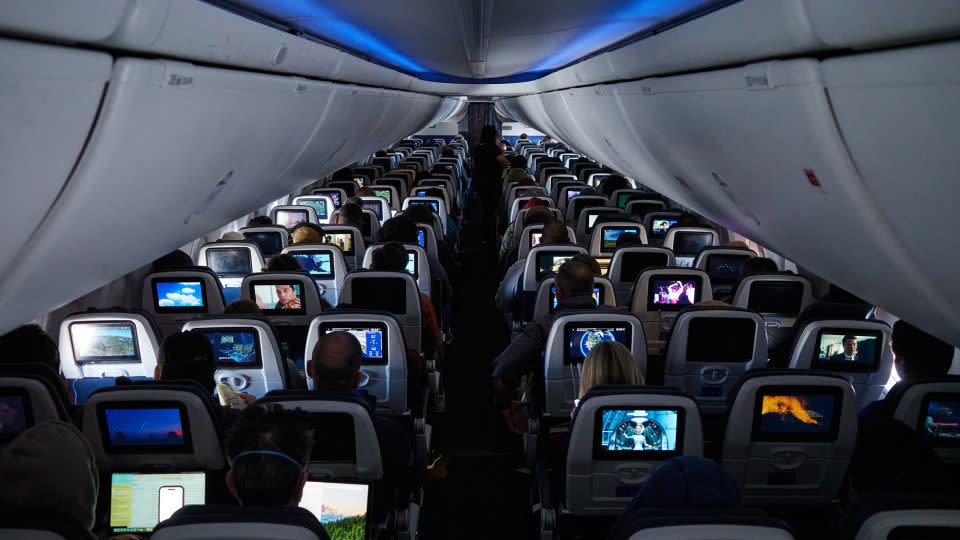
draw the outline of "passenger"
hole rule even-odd
[[[616,242],[616,249],[623,247],[640,247],[645,246],[640,236],[636,233],[624,233],[619,235]]]
[[[56,373],[71,403],[63,404],[70,409],[71,417],[78,426],[82,413],[82,408],[72,408],[72,403],[75,397],[67,380],[62,374],[60,368],[60,357],[57,343],[38,324],[25,324],[1,336],[0,337],[0,363],[36,363],[46,365]]]
[[[526,260],[518,260],[509,267],[500,283],[495,299],[496,307],[503,313],[512,312],[517,286],[522,276]],[[544,224],[541,240],[541,244],[569,244],[569,235],[565,225],[552,217]]]
[[[360,344],[354,336],[345,332],[332,332],[319,338],[306,365],[307,374],[312,378],[314,391],[322,393],[348,395],[364,397],[356,391],[362,378],[360,369],[362,361],[362,350]],[[400,500],[409,495],[423,469],[423,465],[414,451],[410,433],[394,421],[372,413],[373,426],[379,443],[383,468],[383,480],[389,486],[399,491]]]
[[[312,243],[321,243],[324,235],[323,229],[317,225],[310,223],[300,223],[291,229],[291,244]]]
[[[181,250],[175,250],[155,260],[152,265],[151,273],[164,272],[166,271],[194,267],[193,259],[186,253]]]
[[[678,218],[676,226],[679,227],[696,227],[703,226],[699,219],[695,216],[691,214],[684,213]]]
[[[377,195],[371,187],[363,187],[358,189],[356,193],[356,197],[373,197]]]
[[[66,422],[56,420],[42,423],[22,432],[0,451],[0,476],[3,486],[0,490],[0,502],[7,512],[17,508],[69,516],[83,529],[92,532],[96,522],[96,507],[99,489],[99,479],[94,453],[86,437],[74,426]],[[46,535],[59,538],[59,535]]]
[[[501,257],[505,257],[513,251],[513,261],[507,262],[506,267],[516,261],[516,251],[519,247],[520,240],[515,229],[517,223],[515,219],[508,229],[503,238],[501,245]],[[524,228],[529,225],[543,224],[554,217],[547,205],[537,205],[529,209],[522,224]]]
[[[251,227],[260,226],[266,226],[273,225],[272,219],[268,216],[255,216],[248,220],[247,226]]]
[[[270,271],[302,271],[303,269],[301,264],[290,254],[280,253],[269,258],[265,267],[265,270]]]
[[[502,189],[502,170],[509,166],[502,145],[498,144],[498,135],[496,127],[492,125],[487,125],[482,128],[480,135],[480,142],[473,147],[473,173],[472,184],[474,191],[478,194],[482,207],[482,215],[484,222],[484,241],[491,246],[495,246],[495,219],[498,203]]]
[[[520,154],[512,156],[508,159],[509,168],[514,169],[527,169],[527,160]]]
[[[518,210],[517,216],[509,224],[503,232],[501,244],[501,254],[504,254],[504,246],[508,247],[513,244],[514,235],[517,233],[515,225],[520,213]],[[529,218],[529,210],[540,207],[549,208],[547,199],[536,197],[523,202],[519,210],[527,210],[527,215]],[[505,211],[502,216],[506,219],[507,215]],[[526,193],[520,196],[527,196]]]
[[[320,539],[330,539],[321,524],[311,512],[299,507],[307,477],[307,468],[314,441],[314,433],[306,414],[298,410],[286,410],[277,405],[260,405],[246,410],[233,425],[226,437],[224,446],[230,467],[225,479],[228,489],[242,507],[269,508],[273,514],[291,523],[309,527]],[[159,524],[155,530],[159,530],[223,512],[223,505],[187,505],[179,510],[169,519]]]
[[[581,370],[578,397],[574,408],[571,413],[571,417],[575,417],[580,400],[593,387],[603,385],[627,385],[636,386],[645,384],[643,375],[640,371],[635,360],[627,347],[617,342],[602,342],[593,347],[584,360]]]
[[[209,340],[201,334],[190,332],[180,332],[171,335],[164,339],[160,346],[157,364],[154,371],[154,379],[158,381],[171,380],[187,380],[197,382],[209,396],[213,396],[216,391],[215,373],[216,369],[214,352]],[[240,392],[240,397],[248,406],[256,401],[256,397]]]
[[[623,189],[630,189],[631,185],[627,179],[620,175],[616,175],[614,174],[602,179],[599,185],[599,190],[605,198],[610,199],[615,191]]]
[[[437,349],[440,337],[440,331],[437,316],[432,301],[428,296],[421,292],[419,293],[421,312],[423,352],[428,357],[432,357]],[[372,270],[386,271],[405,272],[408,256],[405,247],[399,242],[392,241],[384,244],[374,252],[371,266]]]
[[[891,336],[891,346],[895,356],[894,365],[900,380],[892,389],[916,379],[939,378],[947,375],[951,367],[954,354],[954,347],[903,320],[899,320],[894,324]],[[893,418],[895,403],[885,396],[883,399],[870,403],[859,412],[858,418],[861,428]]]
[[[225,315],[236,314],[247,314],[258,315],[262,313],[258,305],[254,300],[248,299],[239,299],[232,302],[225,307],[224,312]]]
[[[341,206],[340,211],[337,217],[337,224],[353,226],[362,231],[365,217],[361,204],[347,201]]]
[[[241,233],[237,231],[226,231],[221,235],[220,240],[223,241],[229,241],[233,242],[240,241],[245,241],[246,237]]]
[[[777,263],[771,259],[764,257],[755,257],[745,261],[739,276],[733,286],[728,296],[721,300],[732,305],[734,297],[740,284],[745,277],[756,274],[773,273],[780,272]]]
[[[751,249],[747,243],[743,241],[737,241],[730,241],[725,244],[724,243],[724,247],[732,248],[745,249]]]
[[[521,133],[519,137],[518,138],[518,142],[522,140],[529,140],[528,137],[527,133]]]
[[[602,276],[602,270],[598,261],[594,258],[586,254],[580,253],[573,256],[571,260],[582,263],[589,267],[595,276],[599,277]]]
[[[511,429],[519,433],[527,431],[526,420],[520,407],[513,399],[522,376],[531,374],[535,377],[542,377],[542,356],[554,318],[566,310],[574,309],[583,310],[594,310],[598,309],[592,295],[594,283],[594,275],[589,267],[579,262],[568,261],[561,265],[555,279],[558,306],[554,314],[531,322],[523,330],[494,361],[492,384],[495,402]]]
[[[417,223],[432,226],[434,213],[425,205],[412,205],[403,214],[387,220],[381,227],[378,234],[378,241],[383,242],[399,242],[405,244],[417,244],[418,228]],[[449,276],[455,273],[458,269],[455,257],[452,251],[442,238],[437,238],[438,254],[427,253],[428,262],[432,279],[439,278],[444,298],[452,298],[452,290]]]

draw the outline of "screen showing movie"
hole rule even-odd
[[[421,205],[425,205],[429,206],[434,213],[439,214],[439,202],[432,200],[427,201],[421,200],[410,200],[409,204]]]
[[[365,364],[385,364],[387,360],[385,338],[387,334],[385,325],[380,323],[361,322],[351,323],[332,322],[321,324],[321,332],[325,334],[333,332],[345,332],[354,336],[360,344]]]
[[[758,390],[753,431],[753,440],[780,441],[827,441],[836,439],[842,395],[838,388],[808,387],[766,387]]]
[[[803,293],[803,284],[799,282],[785,281],[756,281],[751,285],[748,303],[748,309],[764,313],[792,316],[798,315],[802,307]]]
[[[573,198],[578,196],[582,193],[582,189],[569,189],[566,193],[566,200],[568,204]]]
[[[245,368],[258,367],[262,366],[258,343],[258,332],[254,329],[245,330],[223,329],[204,329],[196,330],[205,336],[210,342],[214,352],[215,362],[218,367],[227,368]]]
[[[320,252],[295,251],[290,253],[303,269],[316,278],[332,279],[334,275],[331,252]]]
[[[591,233],[598,220],[598,218],[607,212],[587,212],[587,231]]]
[[[610,257],[596,257],[595,259],[600,267],[602,276],[607,276],[611,259]]]
[[[272,312],[280,314],[287,313],[295,314],[304,312],[302,285],[298,282],[282,282],[268,283],[258,282],[251,285],[252,295],[260,309],[265,312]]]
[[[602,342],[609,341],[616,341],[631,349],[631,327],[625,323],[578,323],[567,323],[564,328],[564,334],[567,344],[564,359],[566,364],[582,363],[593,347]]]
[[[341,205],[341,193],[337,190],[318,190],[314,193],[330,197],[333,204],[334,209],[339,209]]]
[[[555,285],[551,285],[549,291],[549,312],[554,313],[558,305],[558,300]],[[595,286],[592,295],[595,302],[598,306],[602,304],[604,300],[604,291],[603,287]]]
[[[960,446],[960,394],[932,394],[925,397],[922,403],[920,418],[921,422],[918,430],[924,438],[930,441],[935,446]]]
[[[25,390],[18,388],[0,388],[0,442],[8,442],[22,432],[32,426],[33,422],[29,399]]]
[[[696,257],[703,249],[712,245],[714,237],[712,233],[704,232],[682,232],[678,231],[674,237],[673,250],[677,256]]]
[[[651,310],[676,309],[695,304],[700,301],[701,287],[701,278],[682,275],[674,277],[659,276],[649,280],[650,286],[649,304]]]
[[[422,247],[426,248],[426,231],[422,228],[418,228],[417,239],[417,243]]]
[[[321,524],[331,539],[344,540],[364,540],[366,536],[367,509],[369,497],[369,485],[357,484],[311,481],[306,481],[299,506],[311,512]]]
[[[605,227],[601,229],[602,240],[601,241],[601,249],[608,251],[613,251],[617,246],[617,242],[620,236],[626,233],[635,234],[639,235],[639,230],[635,227],[621,228],[623,227]]]
[[[403,314],[407,312],[406,293],[406,283],[403,279],[383,277],[385,278],[369,278],[355,284],[353,288],[353,295],[350,303],[356,308],[365,309],[382,310],[397,314]]]
[[[361,200],[361,205],[364,210],[369,210],[373,212],[376,216],[378,220],[383,220],[383,214],[381,201],[377,200]]]
[[[542,229],[538,229],[530,232],[530,248],[536,247],[536,246],[541,244],[543,235]]]
[[[102,430],[105,435],[105,446],[112,452],[135,452],[166,451],[179,452],[187,450],[189,438],[186,434],[186,412],[181,404],[162,405],[156,402],[149,402],[138,405],[127,401],[122,404],[102,404],[100,408],[102,422]]]
[[[374,188],[373,190],[374,196],[382,198],[386,200],[388,204],[392,204],[392,191],[389,189],[382,189]]]
[[[243,276],[251,273],[252,269],[251,250],[243,248],[207,248],[206,255],[207,266],[219,276]]]
[[[574,257],[573,253],[560,254],[548,253],[537,253],[537,265],[538,281],[547,275],[556,274],[559,270],[561,265]]]
[[[292,228],[301,223],[308,222],[309,216],[307,210],[276,210],[275,223],[288,228]]]
[[[877,331],[830,329],[822,329],[817,336],[815,355],[811,368],[835,371],[868,372],[876,371],[881,357],[883,341],[881,332]]]
[[[412,251],[407,251],[407,262],[405,267],[405,271],[410,274],[416,278],[418,277],[418,260],[417,253]]]
[[[598,411],[597,425],[598,429],[596,457],[622,460],[634,458],[641,459],[664,459],[682,453],[681,431],[683,418],[683,410],[678,408],[603,408]]]
[[[688,332],[686,362],[692,362],[713,363],[718,362],[745,363],[752,360],[753,356],[757,325],[753,319],[739,317],[733,318],[696,317],[690,320]]]
[[[715,254],[707,257],[706,267],[706,271],[711,279],[711,283],[715,285],[721,284],[732,284],[738,279],[747,260],[754,257],[746,255],[729,255]]]
[[[328,215],[327,205],[325,200],[318,198],[299,198],[297,201],[297,205],[308,206],[314,209],[317,215],[318,219],[326,219]]]
[[[159,312],[205,312],[206,308],[204,282],[190,280],[186,281],[154,279],[155,309]]]
[[[281,232],[243,232],[245,238],[255,243],[259,246],[262,256],[267,257],[278,253],[283,249]]]
[[[149,533],[161,522],[168,519],[178,510],[187,505],[202,505],[206,503],[206,477],[204,472],[124,473],[111,474],[110,512],[109,521],[112,535],[126,534]]]
[[[353,235],[349,232],[337,232],[335,233],[326,233],[323,237],[323,243],[335,245],[339,248],[344,256],[350,256],[354,255]]]
[[[677,224],[678,220],[673,218],[666,218],[662,219],[653,219],[651,225],[651,233],[656,236],[666,236],[668,230]]]
[[[626,208],[629,202],[636,200],[642,200],[646,196],[650,195],[642,192],[626,192],[617,194],[617,198],[616,202],[618,208]]]
[[[367,182],[367,180],[366,176],[359,175],[361,176],[354,176],[353,181],[358,185],[356,186],[362,187],[366,186]]]
[[[140,362],[137,339],[133,322],[117,322],[81,322],[71,323],[69,328],[75,359],[78,364],[102,362]]]

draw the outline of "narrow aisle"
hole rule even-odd
[[[493,301],[496,290],[496,256],[477,247],[471,224],[464,231],[465,244],[461,257],[463,272],[455,291],[454,342],[449,349],[445,366],[446,410],[438,420],[438,440],[433,444],[442,448],[443,457],[428,474],[421,527],[422,537],[428,540],[451,538],[530,538],[534,531],[529,499],[530,475],[522,470],[520,438],[507,429],[501,417],[493,407],[489,383],[491,361],[508,344],[509,332],[502,316],[496,311]]]

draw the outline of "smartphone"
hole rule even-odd
[[[158,499],[158,523],[170,518],[175,512],[184,506],[184,488],[181,486],[163,486],[159,488]]]

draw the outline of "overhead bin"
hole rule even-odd
[[[107,54],[0,39],[0,118],[4,119],[0,127],[0,183],[3,187],[3,195],[0,199],[0,215],[4,217],[5,229],[0,238],[0,276],[8,274],[12,264],[20,265],[18,258],[33,233],[43,221],[67,180],[79,157],[92,128],[111,71],[112,59]]]

